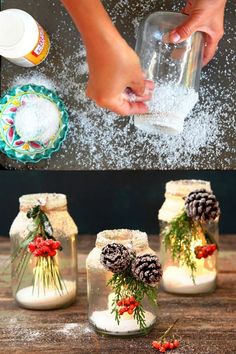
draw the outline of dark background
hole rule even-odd
[[[164,193],[165,183],[170,180],[192,178],[210,180],[215,194],[220,202],[222,211],[221,224],[221,233],[236,233],[236,171],[151,171],[89,172],[81,172],[11,171],[0,171],[0,183],[1,187],[0,198],[0,235],[7,235],[11,224],[18,211],[18,197],[25,193],[52,192],[65,193],[68,197],[69,210],[79,228],[79,233],[96,233],[104,229],[124,227],[143,230],[149,233],[158,233],[157,213],[164,200]]]

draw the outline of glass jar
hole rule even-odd
[[[115,295],[111,287],[106,284],[111,278],[113,273],[105,269],[100,260],[102,249],[107,245],[113,243],[121,244],[135,251],[137,256],[147,254],[155,254],[155,252],[149,247],[147,234],[143,232],[124,229],[119,230],[108,230],[101,232],[97,235],[96,244],[95,248],[88,255],[86,263],[87,271],[87,289],[89,309],[89,320],[97,332],[116,336],[127,336],[140,335],[149,331],[156,322],[157,314],[157,306],[150,302],[150,300],[145,296],[142,302],[144,310],[146,325],[145,331],[141,330],[134,316],[127,313],[124,314],[121,319],[119,325],[115,319],[115,315],[112,311],[112,305]]]
[[[77,293],[77,238],[78,230],[67,210],[67,199],[65,195],[61,194],[32,194],[23,196],[19,199],[20,203],[20,210],[11,227],[10,231],[12,262],[12,285],[13,295],[17,303],[24,308],[39,310],[47,310],[65,307],[70,305],[75,301]],[[42,239],[37,231],[35,236],[35,222],[26,214],[36,206],[39,206],[49,223],[46,221],[48,230],[47,234],[51,236],[51,241]],[[44,252],[48,252],[48,244],[56,245],[57,250],[50,253],[37,253],[43,249]],[[41,248],[35,248],[37,242],[36,238],[41,242],[45,242],[45,246],[41,243]],[[52,235],[50,232],[50,223],[52,228]],[[31,249],[35,253],[30,253]]]
[[[163,132],[174,135],[183,132],[184,120],[190,112],[198,100],[198,95],[204,43],[202,32],[197,32],[181,43],[177,44],[173,44],[169,43],[169,33],[186,20],[187,16],[183,14],[171,12],[155,12],[149,16],[140,28],[136,46],[136,50],[140,58],[141,64],[147,78],[155,82],[155,87],[152,100],[148,104],[150,113],[139,116],[135,116],[134,123],[137,127],[149,133]]]
[[[219,239],[218,228],[219,217],[213,222],[205,224],[199,231],[197,238],[191,241],[191,259],[193,259],[196,265],[196,272],[194,272],[194,281],[193,281],[191,269],[185,264],[173,259],[171,253],[165,246],[163,240],[163,235],[166,229],[170,227],[170,222],[176,218],[181,213],[184,208],[185,199],[190,192],[199,189],[204,189],[209,192],[211,192],[211,187],[210,182],[199,180],[178,180],[176,181],[171,181],[166,184],[166,190],[164,203],[159,211],[159,215],[161,242],[161,260],[163,269],[162,286],[166,292],[178,294],[200,294],[213,292],[215,290],[217,277],[217,251],[206,258],[197,259],[194,251],[196,246],[200,246],[206,244],[205,234],[207,233],[212,236],[217,243]]]

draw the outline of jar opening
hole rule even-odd
[[[44,210],[48,210],[48,211],[56,209],[61,209],[66,210],[67,204],[67,200],[66,195],[62,194],[50,193],[41,193],[37,194],[34,194],[24,195],[19,198],[20,206],[21,211],[26,211],[30,209],[36,205],[41,205]]]
[[[212,192],[211,185],[209,181],[190,179],[188,180],[181,180],[169,181],[166,185],[166,196],[170,195],[174,196],[183,197],[183,198],[187,196],[188,194],[194,190],[199,189],[205,189],[210,192]]]
[[[132,246],[135,248],[147,247],[148,245],[148,238],[146,233],[138,230],[120,229],[116,229],[118,230],[105,230],[97,234],[96,246],[99,247],[103,247],[110,243],[119,243],[129,246],[127,245]]]

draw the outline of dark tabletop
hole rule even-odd
[[[181,347],[172,353],[179,354],[236,354],[236,348],[236,250],[236,235],[229,236],[225,235],[221,237],[218,284],[216,291],[212,294],[203,296],[188,297],[171,295],[160,291],[159,296],[159,305],[158,320],[153,330],[148,336],[131,339],[104,337],[97,335],[89,325],[87,317],[86,281],[85,262],[87,255],[94,246],[95,236],[89,235],[79,235],[78,263],[79,269],[79,293],[76,303],[67,309],[48,311],[34,311],[22,309],[17,306],[11,296],[10,279],[10,271],[1,271],[0,284],[0,354],[17,353],[21,354],[48,353],[62,354],[66,353],[91,354],[151,354],[156,352],[151,348],[150,342],[160,336],[178,317],[180,320],[175,333],[181,341]],[[6,263],[10,250],[9,239],[0,236],[0,266]],[[150,244],[153,249],[158,250],[158,236],[150,236]]]
[[[235,51],[236,45],[234,33],[235,15],[235,0],[229,0],[227,5],[225,21],[225,35],[215,58],[203,71],[201,83],[201,101],[186,122],[184,133],[177,137],[159,136],[151,136],[137,131],[132,122],[132,118],[122,118],[98,108],[86,99],[84,93],[88,73],[85,57],[85,51],[79,35],[67,13],[58,0],[2,0],[2,9],[11,8],[18,8],[26,10],[35,17],[38,21],[49,33],[52,45],[50,53],[46,61],[37,68],[29,69],[21,68],[2,59],[1,74],[1,86],[2,92],[18,82],[29,83],[38,83],[42,75],[52,81],[52,85],[67,105],[70,115],[70,130],[66,141],[61,150],[50,159],[34,165],[24,165],[10,160],[0,153],[0,165],[6,168],[33,169],[72,169],[76,170],[95,169],[219,169],[230,169],[236,167],[236,141],[234,112],[235,108]],[[105,0],[104,3],[114,22],[129,44],[134,47],[137,28],[138,24],[149,14],[154,11],[167,10],[179,11],[181,7],[181,1],[135,0]]]

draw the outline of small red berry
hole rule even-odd
[[[121,300],[117,302],[117,304],[119,307],[123,305],[122,301]]]
[[[51,250],[53,251],[49,251],[51,252],[48,254],[50,257],[54,257],[55,256],[57,252],[55,250]]]
[[[36,244],[37,245],[41,244],[43,240],[44,239],[40,236],[36,236],[34,240],[34,241]]]
[[[131,315],[133,314],[133,310],[129,309],[128,310],[128,314]]]
[[[137,307],[141,304],[140,303],[136,301],[135,303],[135,307]]]
[[[129,299],[130,303],[135,303],[136,300],[135,299],[132,295]]]
[[[170,343],[169,348],[171,350],[175,349],[175,347],[173,343]]]
[[[180,346],[180,342],[179,341],[175,339],[173,342],[174,347],[176,348]]]
[[[198,259],[201,259],[203,256],[203,252],[201,250],[198,254]]]
[[[125,302],[125,306],[129,306],[130,304],[130,303],[129,299],[126,299]]]
[[[36,248],[36,247],[34,243],[32,241],[30,244],[29,242],[28,249],[32,254],[35,250]]]
[[[129,309],[133,311],[135,309],[135,305],[133,304],[131,304],[129,308]]]
[[[119,310],[119,315],[123,315],[125,311],[124,310],[123,308]]]
[[[212,244],[211,247],[214,253],[215,250],[217,250],[217,248],[216,244]]]
[[[160,349],[161,345],[161,343],[156,341],[154,341],[153,340],[152,345],[155,349]]]
[[[159,348],[159,352],[163,353],[167,351],[166,350],[164,346],[162,346]]]
[[[163,346],[165,349],[169,349],[170,347],[170,343],[169,342],[165,342],[163,345]]]
[[[61,246],[61,242],[59,241],[54,241],[52,245],[52,248],[55,249],[59,249]]]
[[[40,249],[36,249],[33,253],[35,257],[36,256],[37,257],[42,256],[42,254]]]

